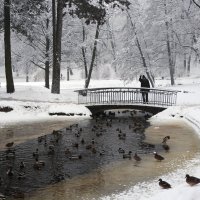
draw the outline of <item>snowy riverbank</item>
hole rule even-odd
[[[85,107],[76,104],[77,102],[77,94],[73,91],[80,88],[84,85],[82,81],[74,81],[70,82],[61,83],[61,95],[55,95],[50,93],[50,91],[43,87],[41,83],[16,83],[16,93],[12,94],[5,94],[5,84],[2,83],[0,90],[0,107],[10,106],[14,110],[8,113],[0,112],[0,127],[7,126],[10,124],[21,122],[42,121],[55,120],[60,118],[64,118],[68,119],[73,118],[80,117],[80,113],[84,117],[89,117],[90,113]],[[190,187],[185,182],[185,174],[187,173],[195,176],[200,177],[200,155],[197,155],[194,159],[186,164],[185,167],[169,174],[165,174],[162,178],[172,184],[173,188],[169,190],[163,190],[158,187],[158,179],[137,184],[127,191],[111,197],[105,197],[104,199],[127,199],[143,200],[147,199],[158,200],[156,199],[163,200],[173,199],[180,200],[198,200],[200,193],[200,186]],[[155,82],[158,87],[176,89],[181,91],[178,95],[177,102],[177,106],[169,108],[161,113],[158,114],[150,119],[151,122],[171,120],[175,118],[180,118],[188,122],[188,124],[194,128],[196,132],[200,137],[200,78],[188,78],[176,80],[177,84],[174,88],[169,86],[169,80],[160,80]],[[139,83],[135,81],[125,86],[123,81],[110,80],[112,81],[93,81],[90,87],[128,86],[133,87],[139,87]],[[64,112],[69,113],[74,113],[74,116],[50,116],[49,113],[58,112]]]

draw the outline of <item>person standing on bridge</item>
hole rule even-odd
[[[148,88],[150,88],[150,84],[148,79],[143,75],[141,75],[139,79],[139,80],[141,83],[141,87],[142,87],[141,91],[143,100],[143,103],[148,103],[148,95],[149,89],[145,89]],[[144,87],[146,88],[143,88]]]

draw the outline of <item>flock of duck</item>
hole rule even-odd
[[[97,142],[95,138],[91,138],[89,142],[82,136],[83,128],[76,124],[74,124],[67,128],[66,127],[66,131],[70,131],[71,134],[74,134],[75,138],[81,138],[77,142],[73,142],[71,145],[72,148],[78,149],[80,145],[85,147],[85,149],[91,151],[92,154],[99,154],[99,156],[104,156],[107,150],[103,149],[99,150],[96,147]],[[48,150],[47,155],[55,155],[55,147],[62,138],[63,134],[61,130],[54,130],[52,133],[53,138],[49,142],[47,139],[47,135],[41,136],[37,138],[38,144],[43,144]],[[36,170],[42,170],[46,165],[45,161],[40,159],[40,152],[37,147],[33,153],[32,151],[32,156],[34,160],[33,169]],[[128,154],[122,147],[118,147],[118,152],[122,157],[124,159],[133,159],[137,162],[141,162],[142,158],[138,155],[137,150],[132,156],[132,151],[128,151]],[[97,138],[102,136],[106,130],[99,122],[99,117],[95,117],[96,123],[91,130]],[[6,150],[6,158],[11,159],[15,159],[15,153],[14,142],[10,142],[5,145],[7,149]],[[79,153],[75,153],[69,148],[65,148],[65,155],[71,160],[81,160],[84,156]],[[200,183],[200,179],[196,177],[191,176],[187,174],[186,177],[186,182],[191,186],[195,185]],[[137,121],[127,127],[131,129],[136,132],[139,130],[144,130],[144,126]],[[169,151],[170,147],[167,143],[171,136],[165,136],[162,141],[162,146],[165,151]],[[125,141],[127,136],[120,128],[117,128],[116,131],[118,139]],[[163,188],[163,189],[167,189],[171,188],[171,185],[165,181],[159,178],[159,186]],[[110,118],[106,118],[106,127],[112,127],[112,118],[116,115],[109,111],[109,116],[113,116]],[[7,172],[5,176],[12,177],[16,174],[15,173],[12,166],[8,166]],[[164,156],[159,155],[155,150],[154,155],[155,160],[160,161],[164,160]],[[21,173],[17,174],[19,180],[27,178],[25,172]],[[24,161],[20,161],[19,168],[20,170],[26,169],[26,165]],[[2,177],[0,177],[0,186],[4,184],[4,181]],[[23,194],[19,193],[17,197],[23,197]],[[131,112],[131,117],[135,111]],[[120,113],[120,111],[117,112]],[[123,111],[126,112],[128,111]]]

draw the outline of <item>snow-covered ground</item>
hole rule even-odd
[[[51,94],[49,90],[44,87],[44,83],[37,82],[22,83],[24,82],[16,82],[15,87],[16,92],[13,94],[7,94],[5,88],[5,83],[1,83],[0,92],[0,107],[8,106],[13,108],[14,110],[8,113],[0,112],[0,127],[11,124],[21,122],[42,121],[63,118],[75,118],[80,116],[76,115],[72,116],[49,116],[49,112],[62,112],[80,114],[80,113],[85,114],[81,117],[88,117],[90,113],[83,105],[77,105],[77,93],[73,91],[84,87],[84,81],[78,81],[74,80],[69,82],[63,81],[61,84],[61,95]],[[129,190],[111,197],[105,197],[104,199],[125,199],[143,200],[147,199],[156,200],[200,200],[200,186],[189,187],[185,182],[185,173],[199,177],[200,177],[200,155],[198,155],[193,160],[189,162],[185,167],[169,174],[165,174],[162,178],[172,184],[173,188],[169,190],[163,190],[158,187],[158,180],[154,180],[147,182],[139,183]],[[172,120],[181,116],[181,119],[187,121],[189,125],[193,126],[196,132],[200,137],[200,77],[194,77],[190,78],[181,78],[176,80],[176,86],[170,87],[170,80],[156,80],[156,87],[163,88],[167,88],[179,90],[177,101],[177,106],[172,107],[152,117],[150,121]],[[92,80],[90,87],[101,87],[122,86],[139,87],[139,81],[134,81],[126,85],[123,81],[117,80],[111,80],[97,81]]]

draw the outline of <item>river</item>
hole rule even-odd
[[[3,138],[0,143],[2,149],[0,153],[1,158],[0,173],[4,180],[9,194],[13,194],[13,188],[17,188],[25,193],[25,199],[29,199],[33,200],[38,199],[48,200],[59,199],[99,199],[104,196],[107,196],[121,192],[130,188],[141,181],[147,181],[164,174],[182,167],[186,162],[194,157],[200,149],[199,144],[199,139],[191,128],[181,120],[175,120],[172,122],[149,123],[144,119],[143,114],[139,112],[133,116],[128,113],[119,114],[111,119],[87,119],[67,122],[64,120],[53,122],[47,122],[6,127],[0,130],[1,138]],[[48,150],[43,143],[38,143],[38,135],[46,135],[48,145],[54,137],[51,132],[61,128],[61,138],[55,146],[55,155],[48,155]],[[13,165],[15,174],[19,172],[19,163],[23,160],[26,164],[26,179],[18,181],[16,175],[11,179],[6,177],[5,175],[8,164]],[[2,159],[5,157],[5,142],[16,141],[15,151],[17,157],[13,160]],[[40,170],[33,170],[32,166],[35,161],[32,155],[36,148],[39,148],[40,158],[45,161],[45,166]],[[119,147],[127,151],[137,152],[142,158],[142,162],[137,162],[133,159],[123,159],[123,155],[118,152]],[[70,160],[65,153],[67,148],[76,155],[82,154],[82,159],[78,160]],[[171,137],[168,143],[170,150],[166,152],[162,147],[162,138],[168,135]],[[166,158],[161,162],[154,160],[153,151],[156,151]],[[92,144],[95,148],[96,152],[86,149],[86,146]],[[126,139],[119,139],[120,132],[126,134]],[[78,148],[72,145],[76,143],[80,144]],[[1,191],[7,191],[2,185]],[[84,138],[84,145],[80,142]],[[73,125],[71,129],[66,128]],[[78,131],[80,135],[77,138]]]

